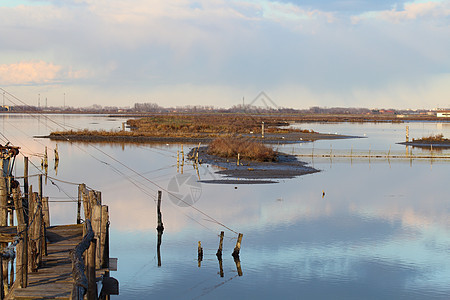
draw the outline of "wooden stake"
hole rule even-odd
[[[0,226],[7,226],[8,215],[7,202],[7,188],[6,181],[4,177],[0,177],[0,210],[1,214],[0,219]]]
[[[201,246],[201,241],[198,241],[198,267],[201,267],[201,262],[203,258],[203,250]]]
[[[102,210],[100,205],[94,205],[92,209],[92,225],[94,233],[94,238],[96,241],[96,257],[95,261],[96,263],[95,268],[100,269],[100,268],[101,260],[100,262],[101,257],[100,253],[101,253],[103,249],[101,247],[101,226],[102,226],[101,222],[101,218]]]
[[[78,187],[78,193],[77,210],[77,224],[81,224],[81,208],[82,196],[83,190],[85,187],[85,186],[83,187],[84,184],[80,184]]]
[[[237,257],[239,257],[240,250],[241,246],[242,238],[243,238],[243,234],[241,233],[239,233],[238,238],[236,244],[236,245],[232,254],[232,256],[236,258]]]
[[[157,229],[159,231],[163,231],[164,229],[163,223],[162,221],[161,204],[162,191],[158,191],[157,209],[157,216],[158,220]]]
[[[88,247],[87,260],[87,266],[86,271],[88,282],[87,299],[90,300],[96,300],[97,298],[96,272],[96,247],[97,243],[95,239],[95,237],[91,242],[89,248]]]
[[[223,247],[224,231],[221,231],[220,235],[220,239],[218,251],[217,251],[216,255],[221,261],[222,255]]]
[[[100,267],[103,268],[108,268],[109,266],[109,231],[108,226],[109,228],[109,217],[108,206],[102,204],[101,209],[101,225],[102,223],[101,230],[101,236],[100,234],[101,242],[100,241],[101,249],[101,256]]]
[[[241,165],[240,164],[240,153],[238,153],[237,162],[237,166]]]

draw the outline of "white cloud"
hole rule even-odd
[[[88,72],[81,70],[74,70],[71,68],[64,69],[62,66],[42,61],[38,61],[34,62],[22,62],[10,64],[0,64],[0,85],[26,85],[59,83],[65,80],[71,80],[83,78],[87,76]]]
[[[352,17],[353,23],[357,23],[362,20],[367,19],[380,19],[392,22],[397,23],[404,21],[420,19],[438,19],[436,20],[450,16],[450,1],[418,1],[414,2],[409,2],[404,4],[402,9],[398,9],[396,5],[390,10],[377,11],[367,12],[361,15]]]

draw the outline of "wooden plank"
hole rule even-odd
[[[20,289],[15,286],[5,299],[70,299],[71,293],[73,288],[72,269],[72,264],[69,253],[82,239],[82,224],[76,225],[72,225],[52,226],[47,228],[47,232],[49,241],[48,248],[48,256],[43,257],[43,267],[39,268],[37,272],[29,273],[28,280],[28,287]]]

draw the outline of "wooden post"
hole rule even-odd
[[[101,252],[100,263],[100,267],[103,268],[108,268],[109,266],[109,228],[108,230],[109,224],[109,217],[108,206],[104,205],[102,206],[101,207],[101,230],[100,239],[101,237],[100,246]]]
[[[240,250],[241,246],[242,238],[243,238],[243,234],[241,233],[239,233],[236,245],[232,254],[232,256],[236,258],[237,257],[239,257]]]
[[[28,198],[29,186],[28,175],[29,171],[29,162],[28,157],[24,157],[24,197],[27,198]]]
[[[94,238],[96,241],[96,257],[95,261],[96,263],[95,268],[100,269],[100,265],[101,263],[100,259],[101,255],[100,254],[102,251],[100,241],[101,243],[101,220],[102,210],[100,205],[94,205],[92,209],[92,225],[94,233]]]
[[[201,263],[203,258],[203,250],[201,245],[201,241],[198,241],[198,265],[199,269],[201,267]]]
[[[24,216],[22,203],[20,195],[20,187],[18,182],[14,181],[11,185],[12,189],[14,205],[15,205],[17,222],[18,222],[17,230],[20,235],[21,233],[21,238],[16,248],[17,252],[16,266],[17,272],[17,277],[19,280],[20,287],[24,288],[27,286],[27,282],[28,264],[27,260],[28,254],[27,246],[28,242],[27,231],[27,227]]]
[[[43,220],[46,228],[50,226],[50,221],[49,206],[48,197],[43,197],[42,200],[42,204]]]
[[[157,229],[159,231],[163,231],[164,229],[163,223],[162,221],[161,204],[162,191],[158,191],[157,209],[157,216],[158,220]]]
[[[240,164],[240,153],[238,153],[237,162],[237,166],[241,165]]]
[[[47,146],[45,147],[44,160],[44,167],[48,167],[48,157],[47,150]]]
[[[38,178],[39,190],[39,202],[42,198],[43,194],[43,189],[42,174],[39,174]]]
[[[84,184],[80,184],[78,187],[78,194],[77,211],[77,224],[81,224],[81,209],[82,195],[85,188],[85,186]]]
[[[7,194],[8,196],[6,181],[4,177],[0,177],[0,213],[1,211],[0,220],[0,225],[3,226],[7,226],[8,215],[7,200]]]
[[[97,242],[94,238],[91,242],[89,248],[88,247],[87,260],[87,276],[88,282],[87,299],[90,300],[97,300],[96,281],[96,246]]]
[[[217,252],[216,255],[219,259],[220,261],[222,257],[223,243],[224,235],[224,231],[221,231],[220,238],[219,247]]]
[[[262,132],[261,136],[263,140],[264,139],[265,131],[264,125],[264,121],[262,121],[262,127],[261,134]]]
[[[409,142],[409,126],[406,126],[406,142]]]

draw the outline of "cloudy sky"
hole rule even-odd
[[[217,107],[228,107],[242,103],[243,97],[248,104],[263,90],[277,105],[283,107],[306,108],[313,106],[343,106],[377,108],[423,108],[450,107],[450,0],[427,0],[415,1],[393,0],[249,0],[239,1],[227,0],[0,0],[0,86],[32,105],[47,98],[49,106],[63,106],[65,93],[67,106],[89,106],[96,103],[105,106],[131,106],[137,102],[154,102],[164,106],[189,105],[213,105]]]

